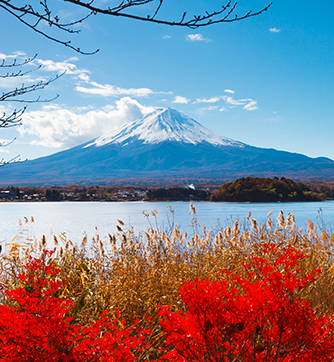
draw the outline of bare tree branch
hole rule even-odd
[[[24,72],[20,70],[16,72],[9,73],[3,74],[5,75],[0,75],[0,78],[10,78],[24,76],[28,74],[41,68],[41,65],[33,69],[28,70]]]
[[[237,2],[232,3],[232,0],[228,0],[219,10],[210,12],[206,11],[205,14],[195,15],[191,18],[187,17],[186,10],[179,21],[162,19],[158,19],[163,4],[169,0],[122,0],[114,7],[110,7],[104,8],[94,5],[95,0],[59,0],[65,3],[69,3],[77,7],[82,8],[87,10],[87,15],[78,18],[71,22],[62,22],[60,18],[57,14],[54,15],[48,4],[48,0],[39,0],[36,7],[32,6],[35,0],[30,0],[31,4],[20,5],[21,0],[0,0],[0,8],[13,16],[19,21],[34,31],[50,40],[61,44],[81,54],[93,54],[99,51],[99,49],[92,52],[84,52],[79,48],[72,45],[70,40],[66,41],[62,40],[57,36],[51,35],[43,28],[39,25],[45,24],[67,34],[75,34],[81,32],[74,27],[82,23],[93,15],[102,14],[111,16],[128,18],[152,23],[183,27],[194,29],[220,23],[228,23],[246,19],[255,16],[257,16],[268,10],[272,3],[270,3],[259,11],[254,12],[251,10],[241,16],[235,14]],[[55,99],[60,95],[56,95],[54,98],[41,100],[39,96],[34,100],[21,98],[23,95],[41,90],[64,74],[64,73],[45,81],[40,81],[31,85],[24,85],[7,92],[3,92],[0,96],[0,102],[14,102],[25,103],[48,102]],[[26,110],[26,105],[23,108],[13,111],[9,115],[4,112],[0,118],[0,128],[7,128],[16,126],[21,124],[23,114]],[[28,64],[32,64],[36,56],[26,59],[20,62],[15,60],[11,63],[6,63],[5,59],[0,62],[0,68],[11,68],[22,67]],[[0,74],[0,78],[10,78],[21,77],[39,69],[40,66],[24,71],[20,70]],[[151,13],[144,16],[133,13],[134,9],[153,3],[156,4],[155,8]],[[0,166],[10,163],[22,162],[16,157],[8,161],[0,160]],[[6,146],[0,142],[0,147]]]
[[[15,58],[12,63],[7,64],[5,59],[2,60],[0,64],[0,68],[7,68],[20,67],[33,62],[36,59],[37,55],[36,53],[33,57],[29,58],[28,58],[24,60],[19,63],[17,63],[17,59]]]
[[[18,110],[14,110],[10,115],[6,115],[5,111],[0,118],[0,128],[8,128],[17,126],[22,124],[22,120],[21,116],[22,116],[26,109],[26,107],[24,107]],[[3,146],[2,143],[0,146]]]
[[[72,49],[77,52],[81,54],[88,55],[94,54],[100,50],[98,49],[92,52],[84,52],[77,48],[71,45],[71,41],[63,41],[55,37],[49,35],[45,32],[37,28],[38,24],[42,21],[46,22],[51,26],[55,26],[59,29],[63,31],[67,32],[71,34],[80,32],[80,30],[76,30],[70,29],[70,26],[80,23],[88,18],[92,13],[78,20],[71,23],[65,24],[60,24],[58,16],[55,16],[52,20],[50,16],[51,12],[49,10],[47,13],[41,14],[34,11],[31,5],[26,5],[23,7],[17,7],[12,5],[10,0],[0,0],[0,7],[8,12],[16,18],[21,22],[36,32],[51,40],[61,44]],[[31,15],[38,19],[34,23],[28,21],[30,20],[25,21],[23,17],[26,15]]]
[[[59,97],[59,95],[57,95],[51,99],[41,99],[39,95],[36,99],[27,99],[20,97],[27,94],[41,90],[62,76],[65,72],[45,81],[43,80],[27,86],[23,84],[21,86],[7,92],[0,93],[0,102],[7,102],[32,103],[49,102]],[[22,117],[28,106],[24,106],[19,109],[15,109],[9,114],[5,112],[0,116],[0,128],[9,128],[21,125],[22,123]],[[0,63],[0,68],[8,68],[15,69],[20,68],[26,65],[32,65],[37,55],[33,56],[35,57],[25,59],[19,63],[15,58],[12,62],[7,62],[4,58]],[[18,69],[17,71],[9,72],[3,75],[0,74],[0,78],[15,78],[24,76],[27,74],[40,69],[40,66],[24,71]],[[0,159],[0,167],[8,164],[24,162],[17,156],[9,160]],[[11,144],[15,139],[9,142],[0,142],[0,147],[5,147]]]
[[[9,160],[5,160],[4,158],[0,159],[0,167],[10,164],[18,163],[22,163],[26,161],[27,160],[22,160],[20,159],[20,155],[18,155]]]
[[[22,160],[20,159],[20,155],[18,155],[8,160],[6,160],[3,158],[0,159],[0,167],[1,167],[8,164],[18,163],[22,163],[26,161],[27,160]],[[0,142],[0,147],[5,147],[13,143],[16,139],[15,137],[13,140],[9,141],[4,141]]]
[[[2,95],[0,95],[0,102],[3,101],[17,102],[26,103],[49,102],[59,97],[59,95],[57,95],[51,99],[47,99],[41,100],[39,96],[37,99],[31,100],[22,99],[18,99],[16,98],[20,96],[29,93],[44,89],[45,87],[56,80],[64,74],[64,73],[61,74],[56,76],[46,81],[41,81],[28,86],[23,85],[19,88],[15,88],[15,89],[5,93],[2,93]]]
[[[48,34],[45,30],[38,27],[41,23],[45,23],[69,34],[79,33],[80,31],[73,28],[76,25],[80,24],[93,15],[102,14],[111,16],[128,18],[152,23],[183,27],[194,29],[220,23],[228,23],[246,19],[254,16],[258,16],[268,10],[272,3],[270,3],[259,11],[249,11],[240,17],[235,12],[237,6],[237,2],[232,3],[232,0],[228,0],[219,10],[210,12],[206,11],[205,14],[195,15],[191,18],[187,18],[187,12],[184,12],[180,21],[161,19],[157,18],[159,11],[166,0],[120,0],[121,2],[114,7],[109,7],[105,8],[94,5],[95,0],[84,1],[80,0],[60,0],[65,3],[70,3],[77,7],[86,9],[88,11],[87,15],[68,23],[63,23],[58,15],[54,15],[48,4],[48,0],[42,0],[37,5],[38,9],[33,7],[32,2],[23,6],[17,4],[18,0],[0,0],[0,7],[12,15],[18,20],[36,32],[51,40],[61,44],[81,54],[92,54],[97,53],[98,49],[92,52],[84,52],[79,48],[72,45],[70,40],[66,41],[60,39],[59,37]],[[144,16],[136,14],[132,11],[138,7],[143,7],[148,4],[156,4],[155,8],[151,13]]]

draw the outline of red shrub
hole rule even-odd
[[[189,362],[237,361],[241,362],[262,361],[327,362],[334,358],[334,331],[332,317],[319,316],[301,296],[301,292],[314,280],[318,270],[304,277],[297,266],[305,256],[290,246],[279,252],[273,245],[263,245],[264,255],[268,255],[268,260],[260,257],[251,257],[249,264],[245,265],[249,277],[231,276],[226,272],[225,277],[218,281],[208,280],[197,280],[185,283],[179,292],[187,309],[186,312],[172,312],[169,307],[161,307],[162,324],[166,338],[165,351],[161,351],[160,361]],[[22,287],[6,292],[12,306],[0,305],[0,362],[44,362],[48,361],[63,362],[129,362],[141,360],[150,346],[146,341],[151,330],[139,329],[136,321],[121,320],[118,312],[112,318],[107,310],[103,312],[99,319],[86,326],[76,325],[69,314],[74,306],[73,302],[59,296],[63,284],[54,280],[58,271],[55,267],[46,265],[40,260],[32,259],[27,266],[28,272],[20,277]]]
[[[162,360],[186,362],[195,361],[294,361],[331,361],[334,356],[333,324],[330,318],[316,315],[310,305],[301,298],[300,292],[312,282],[318,270],[305,277],[301,277],[296,265],[306,256],[291,247],[286,247],[283,253],[279,253],[275,246],[265,245],[265,252],[276,256],[271,263],[260,257],[252,257],[249,265],[245,265],[249,270],[247,279],[237,276],[216,281],[210,280],[197,280],[184,283],[180,292],[187,309],[185,313],[173,312],[167,307],[162,307],[160,314],[163,318],[162,324],[166,334],[166,341],[169,351]]]
[[[14,306],[0,305],[0,362],[49,362],[53,361],[62,362],[80,362],[84,361],[91,362],[99,361],[106,362],[129,362],[137,360],[134,352],[139,353],[148,347],[145,341],[148,332],[144,329],[136,330],[136,321],[128,327],[125,320],[111,319],[106,310],[100,319],[85,327],[72,324],[73,319],[67,315],[74,306],[70,300],[58,297],[62,283],[54,281],[53,276],[57,273],[57,269],[51,266],[47,266],[40,260],[32,259],[27,266],[30,273],[20,276],[23,287],[7,292],[9,299],[14,302]]]

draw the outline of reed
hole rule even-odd
[[[184,310],[184,305],[180,298],[179,289],[183,282],[195,279],[206,279],[217,280],[229,273],[247,277],[245,263],[250,263],[250,256],[260,256],[267,260],[273,259],[273,255],[267,254],[262,244],[276,244],[278,252],[289,244],[308,256],[300,262],[300,273],[305,275],[317,268],[321,268],[321,274],[314,283],[304,290],[303,296],[319,314],[334,313],[334,235],[325,229],[319,230],[313,222],[309,219],[307,230],[296,229],[294,216],[290,214],[285,218],[281,212],[275,220],[269,212],[266,222],[261,225],[249,214],[243,226],[237,220],[231,225],[215,232],[204,229],[201,233],[195,232],[191,234],[183,233],[176,227],[169,233],[151,227],[142,235],[135,235],[132,230],[125,230],[124,222],[118,219],[117,234],[109,234],[109,242],[103,242],[97,234],[91,241],[85,235],[80,245],[75,245],[63,235],[54,236],[49,242],[43,235],[42,240],[17,238],[10,243],[8,251],[0,256],[0,282],[1,290],[14,288],[20,285],[19,274],[25,271],[24,266],[30,257],[45,258],[45,263],[57,266],[60,270],[58,278],[66,283],[60,294],[76,303],[72,313],[75,322],[84,325],[98,316],[107,308],[113,311],[118,310],[123,318],[134,318],[139,320],[138,328],[145,326],[149,316],[152,333],[150,341],[155,349],[162,345],[163,337],[157,314],[159,305],[171,305],[173,310]],[[0,303],[9,303],[5,293],[0,293]],[[195,208],[191,203],[190,208],[198,229]],[[53,250],[53,254],[49,256],[43,255],[43,249]],[[254,278],[260,277],[255,274]]]

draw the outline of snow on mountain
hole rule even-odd
[[[145,144],[155,144],[166,141],[174,141],[196,145],[200,143],[206,142],[215,146],[231,146],[244,148],[244,144],[219,135],[209,130],[194,120],[174,109],[168,108],[157,108],[155,111],[126,125],[120,129],[113,132],[107,135],[103,135],[83,147],[86,148],[93,146],[98,147],[113,143],[125,144],[135,139],[141,140]]]
[[[232,179],[247,176],[257,176],[266,177],[281,176],[298,179],[332,180],[334,176],[334,161],[326,158],[311,158],[300,154],[255,147],[223,137],[207,129],[192,119],[170,108],[160,108],[108,135],[104,135],[86,143],[48,156],[18,164],[14,164],[1,168],[0,185],[30,185],[101,184],[133,183],[162,185],[166,182],[183,182],[188,179],[190,184],[198,180],[212,181]]]

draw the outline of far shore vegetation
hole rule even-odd
[[[193,201],[251,202],[289,202],[334,200],[334,182],[312,182],[308,181],[304,183],[294,181],[283,177],[277,178],[244,177],[222,185],[202,184],[192,184],[180,186],[161,187],[145,185],[109,186],[98,185],[92,186],[77,185],[44,187],[23,186],[19,187],[14,186],[0,187],[0,202],[14,201],[19,202],[58,201]]]
[[[325,194],[314,191],[304,183],[297,183],[290,179],[273,177],[273,179],[267,178],[259,178],[245,177],[232,182],[226,183],[213,194],[210,199],[212,201],[245,202],[269,202],[310,201],[321,201],[325,199]]]

